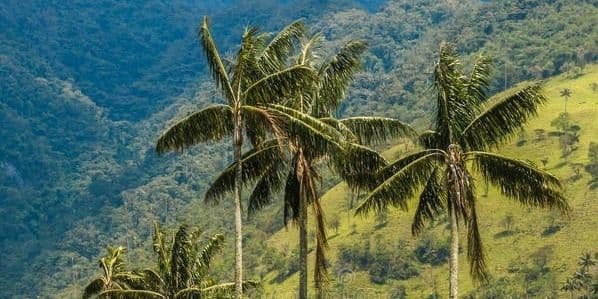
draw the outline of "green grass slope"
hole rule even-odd
[[[548,266],[553,274],[553,290],[558,290],[567,276],[577,270],[577,258],[583,251],[598,251],[598,201],[598,190],[590,191],[587,184],[591,176],[583,169],[579,172],[582,176],[577,180],[571,164],[588,162],[588,148],[590,141],[598,142],[598,93],[592,92],[591,83],[598,81],[598,66],[587,66],[583,75],[574,78],[564,75],[547,80],[544,90],[550,101],[540,111],[539,117],[533,119],[525,129],[526,143],[517,145],[519,138],[514,138],[512,144],[503,146],[500,152],[509,156],[532,161],[542,168],[542,160],[547,159],[546,169],[562,179],[572,210],[569,218],[563,218],[551,211],[524,207],[513,201],[504,198],[491,188],[486,192],[482,182],[478,184],[480,224],[490,272],[494,279],[509,278],[514,288],[524,290],[526,286],[518,272],[518,268],[533,262],[533,255],[539,251],[549,252]],[[379,242],[390,249],[402,240],[408,250],[414,248],[421,238],[411,236],[410,229],[414,208],[407,212],[389,210],[387,224],[377,227],[375,214],[364,217],[355,216],[347,207],[352,194],[345,184],[339,184],[328,191],[322,199],[327,219],[340,218],[338,233],[329,228],[330,287],[333,297],[342,289],[352,298],[389,295],[399,284],[405,287],[409,298],[425,297],[432,293],[435,286],[443,298],[448,290],[448,271],[446,263],[436,267],[420,264],[420,275],[404,281],[387,280],[384,284],[372,283],[366,271],[338,275],[336,264],[339,247],[360,244],[367,240]],[[573,122],[581,126],[579,147],[566,158],[562,158],[558,137],[550,137],[550,132],[557,130],[549,124],[566,108],[564,98],[560,97],[560,91],[566,87],[573,91],[566,107]],[[280,282],[275,279],[277,272],[269,272],[264,276],[265,292],[278,298],[293,297],[298,279],[297,272]],[[268,246],[288,255],[297,245],[297,230],[292,226],[287,230],[282,230],[270,237]],[[460,294],[467,294],[477,287],[470,278],[466,257],[463,252],[460,256]],[[430,226],[430,233],[441,240],[449,237],[443,221]],[[398,145],[385,152],[386,158],[393,159],[409,148],[404,145]],[[505,228],[501,223],[508,214],[513,216],[513,233],[505,233]],[[537,141],[535,129],[545,129],[547,137]],[[313,270],[313,251],[309,258],[309,270]],[[556,232],[551,233],[546,229],[551,226],[560,227]],[[466,237],[461,233],[461,242]]]

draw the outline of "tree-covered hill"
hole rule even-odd
[[[578,270],[578,257],[587,252],[598,253],[598,236],[592,232],[598,224],[598,189],[590,183],[598,177],[594,168],[598,163],[595,153],[598,149],[598,91],[592,85],[598,78],[598,65],[586,67],[582,76],[561,75],[547,80],[544,85],[549,101],[539,112],[539,116],[531,121],[511,143],[503,148],[500,153],[533,163],[556,175],[565,185],[565,194],[572,208],[570,215],[565,217],[554,211],[526,207],[501,196],[497,190],[485,187],[483,182],[478,181],[479,223],[491,278],[488,285],[474,285],[469,275],[466,259],[461,260],[460,284],[463,294],[478,298],[564,298],[568,296],[561,288],[569,277]],[[446,297],[448,265],[448,231],[446,218],[429,225],[422,236],[411,237],[411,223],[416,206],[416,200],[412,201],[408,212],[391,209],[382,214],[370,213],[367,217],[353,216],[364,194],[354,194],[343,182],[323,195],[323,203],[329,225],[330,243],[330,290],[335,298],[343,293],[361,297],[394,295],[398,298],[433,298],[435,291],[441,299]],[[296,250],[296,229],[278,231],[267,240],[272,252],[268,256],[272,261],[263,260],[262,274],[267,294],[292,294],[296,288],[297,273],[293,271],[293,261],[284,254]],[[391,160],[402,156],[415,148],[410,144],[400,144],[389,149],[384,154]],[[568,117],[563,121],[565,100],[560,94],[567,87],[573,92],[567,103]],[[566,134],[577,134],[576,142],[569,143]],[[397,290],[405,290],[407,297],[401,297]]]
[[[364,71],[359,74],[342,109],[344,115],[382,115],[396,117],[423,127],[427,125],[432,107],[426,93],[433,58],[441,40],[454,41],[465,56],[484,50],[497,57],[495,92],[524,79],[547,77],[564,72],[573,74],[586,64],[596,61],[598,54],[597,35],[598,9],[593,1],[434,1],[424,0],[378,1],[366,0],[320,1],[316,0],[284,1],[253,0],[249,1],[18,1],[6,0],[0,7],[0,232],[0,298],[45,297],[72,297],[93,273],[96,260],[107,244],[128,245],[131,259],[147,260],[151,220],[158,219],[173,225],[184,220],[218,232],[232,232],[226,203],[216,208],[199,203],[208,184],[230,159],[226,145],[201,146],[184,154],[158,159],[152,149],[156,138],[169,121],[214,100],[214,87],[209,83],[195,32],[202,15],[210,15],[218,44],[224,53],[233,53],[244,26],[252,24],[271,32],[298,18],[303,18],[313,30],[324,32],[328,47],[337,47],[348,38],[361,38],[369,44]],[[279,206],[274,207],[250,220],[247,240],[248,264],[260,263],[261,242],[282,227]],[[231,258],[227,250],[225,261],[214,268],[227,277]]]

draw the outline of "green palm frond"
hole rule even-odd
[[[445,211],[445,207],[447,203],[447,194],[445,186],[445,180],[438,168],[436,168],[428,180],[419,198],[418,204],[412,224],[412,235],[419,235],[423,229],[426,221],[432,220]]]
[[[368,182],[370,187],[368,188],[372,189],[379,184],[390,178],[393,175],[400,171],[405,167],[415,161],[425,156],[436,153],[440,154],[444,154],[444,152],[440,150],[434,149],[427,149],[412,153],[408,155],[398,159],[392,162],[388,165],[382,169],[378,171],[375,175],[375,181]]]
[[[248,200],[248,213],[251,215],[272,202],[274,195],[282,189],[287,171],[287,164],[285,160],[282,159],[270,164],[269,166],[265,167],[252,192]]]
[[[258,145],[271,135],[279,141],[285,137],[278,120],[275,115],[265,108],[246,105],[241,106],[241,111],[246,122],[246,131],[254,147]]]
[[[284,157],[280,147],[275,140],[263,143],[262,147],[254,148],[243,155],[241,162],[243,166],[242,171],[242,178],[241,183],[246,186],[258,180],[262,175],[264,169],[282,161]],[[213,181],[206,193],[205,200],[208,203],[217,203],[234,190],[235,182],[235,175],[236,163],[233,162]]]
[[[194,113],[179,121],[164,132],[157,141],[156,150],[159,154],[163,154],[169,151],[181,151],[198,143],[219,140],[231,134],[233,130],[233,114],[231,108],[226,105],[214,105]]]
[[[104,299],[166,299],[167,297],[159,293],[151,291],[145,290],[107,290],[103,292],[97,297]]]
[[[258,80],[252,84],[243,92],[242,97],[246,99],[246,103],[252,105],[259,104],[263,104],[281,103],[283,99],[290,98],[298,95],[299,91],[311,85],[314,80],[314,73],[310,68],[299,65],[294,65],[268,75]]]
[[[330,154],[331,158],[330,160],[333,164],[333,169],[353,190],[357,190],[373,184],[368,182],[374,181],[373,175],[380,170],[387,166],[388,162],[377,152],[367,147],[352,143],[348,143],[344,147],[342,151]]]
[[[271,105],[270,109],[280,117],[284,130],[292,141],[296,144],[301,144],[302,147],[307,149],[311,152],[324,154],[333,152],[333,150],[342,150],[343,144],[345,142],[344,135],[333,127],[314,117],[294,109],[279,105]]]
[[[423,147],[426,149],[430,149],[441,148],[441,140],[440,135],[435,131],[431,130],[427,130],[425,131],[419,135],[418,139],[418,143]]]
[[[418,135],[411,126],[396,119],[381,117],[352,117],[348,118],[342,119],[339,121],[350,130],[353,134],[359,138],[359,144],[381,144],[390,141],[395,138],[407,137],[408,138],[414,138]]]
[[[520,131],[522,126],[533,116],[537,115],[539,106],[547,101],[546,97],[542,94],[542,88],[538,85],[526,86],[507,96],[494,102],[471,122],[463,131],[461,139],[461,143],[463,147],[472,150],[482,150],[495,147],[508,140],[514,134]]]
[[[153,246],[153,250],[156,256],[157,260],[158,272],[164,275],[169,273],[170,257],[170,251],[167,247],[166,239],[164,239],[165,235],[161,228],[159,223],[154,221]],[[162,279],[169,280],[169,277],[162,277]]]
[[[263,38],[260,35],[258,29],[254,27],[248,27],[243,34],[241,44],[236,56],[236,62],[233,67],[233,75],[231,81],[231,85],[236,95],[237,93],[247,85],[253,83],[252,81],[257,77],[261,75],[256,64],[256,59],[262,47]]]
[[[97,278],[93,280],[85,287],[82,296],[83,299],[87,299],[91,298],[97,294],[101,293],[105,288],[105,281],[101,278]]]
[[[141,286],[131,287],[131,289],[144,289],[158,292],[166,287],[166,283],[162,277],[155,270],[151,269],[144,269],[140,271],[134,271],[135,274],[143,277],[143,282]]]
[[[470,74],[465,83],[465,95],[471,99],[472,106],[476,106],[482,103],[487,100],[487,91],[490,85],[490,81],[492,69],[492,59],[484,54],[480,54],[476,59],[474,65]]]
[[[403,209],[407,209],[407,200],[413,197],[416,190],[425,184],[431,175],[437,163],[442,162],[444,158],[442,154],[433,152],[422,156],[410,162],[376,187],[365,199],[357,209],[355,213],[364,214],[374,209],[380,211],[390,205]]]
[[[554,208],[566,213],[570,209],[566,200],[561,192],[561,186],[558,178],[549,173],[539,169],[524,161],[508,158],[498,154],[483,152],[469,152],[465,154],[472,159],[476,170],[481,174],[486,181],[498,187],[502,194],[508,197],[530,206]]]
[[[333,127],[340,132],[347,141],[353,143],[361,143],[360,140],[357,135],[355,135],[351,129],[344,124],[338,119],[331,117],[322,117],[324,118],[319,118],[321,121]]]
[[[360,59],[367,47],[365,43],[360,41],[349,41],[332,57],[320,65],[318,69],[318,76],[320,83],[318,91],[318,97],[312,108],[312,113],[319,116],[327,116],[338,108],[345,95],[345,93],[355,75],[361,66]]]
[[[207,243],[201,251],[198,256],[197,260],[198,266],[198,270],[202,271],[206,271],[210,268],[210,264],[212,260],[217,253],[221,251],[224,245],[224,235],[216,234],[211,237],[207,242]]]
[[[170,264],[170,282],[169,284],[170,288],[177,290],[188,286],[193,276],[192,243],[190,239],[191,234],[189,232],[187,225],[181,225],[175,235],[174,241],[172,246]]]
[[[230,103],[235,97],[227,72],[216,45],[209,30],[209,21],[208,17],[204,17],[198,33],[203,50],[206,57],[211,74],[218,87],[220,88],[225,97]]]
[[[259,57],[259,65],[265,67],[267,73],[270,73],[281,68],[281,67],[292,52],[294,47],[299,41],[301,37],[305,36],[306,30],[304,23],[300,20],[296,20],[288,25],[275,35],[266,46]]]
[[[436,102],[437,113],[435,121],[436,125],[435,131],[439,134],[439,142],[442,148],[446,148],[451,144],[456,130],[457,132],[460,125],[466,126],[463,123],[467,121],[469,113],[465,112],[466,107],[459,107],[459,98],[463,84],[461,69],[461,64],[457,53],[453,45],[449,44],[443,44],[440,49],[439,59],[434,69],[434,75],[433,85],[436,92],[437,104]]]

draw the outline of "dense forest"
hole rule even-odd
[[[399,119],[422,131],[429,128],[434,118],[435,102],[431,91],[434,63],[444,41],[453,42],[466,67],[482,51],[494,60],[490,94],[501,92],[526,79],[548,79],[559,74],[580,84],[556,95],[563,102],[596,99],[596,74],[592,68],[598,57],[598,6],[592,1],[370,1],[181,1],[31,1],[6,1],[0,9],[0,91],[0,140],[0,298],[80,298],[83,289],[98,273],[97,262],[109,245],[126,247],[126,260],[143,268],[153,265],[152,240],[160,232],[154,229],[154,220],[174,232],[183,223],[203,229],[209,235],[224,234],[222,252],[210,266],[214,280],[233,281],[234,242],[233,201],[223,201],[218,205],[205,205],[202,200],[212,181],[234,159],[230,142],[199,145],[176,155],[158,156],[153,148],[164,129],[185,115],[214,102],[225,103],[209,75],[197,33],[203,15],[210,15],[213,37],[226,58],[237,52],[245,26],[253,25],[267,32],[276,32],[294,20],[302,19],[312,33],[321,32],[323,53],[334,53],[350,40],[361,40],[367,44],[361,71],[356,74],[344,101],[333,114],[339,117],[375,115]],[[369,240],[333,246],[331,272],[342,273],[345,269],[368,276],[367,283],[395,290],[394,298],[403,298],[413,287],[397,283],[427,272],[422,268],[448,264],[448,245],[437,227],[414,241],[416,246],[393,243],[387,247]],[[265,291],[288,286],[298,273],[295,249],[295,236],[278,242],[285,231],[282,205],[272,204],[244,222],[245,277],[255,280],[269,279]],[[532,140],[555,140],[559,155],[528,158],[545,165],[565,164],[573,175],[584,176],[584,194],[595,194],[598,136],[591,129],[591,116],[580,112],[578,118],[551,117],[544,129],[522,133],[514,140],[533,152]],[[534,282],[528,295],[560,297],[568,292],[547,260],[559,249],[536,244],[533,256],[523,256],[522,271],[468,294],[477,298],[518,297],[521,293],[496,293],[506,285],[524,285],[526,280]],[[330,229],[352,234],[362,228],[343,219],[348,216],[335,213],[327,219]],[[552,236],[565,226],[550,212],[539,217],[551,222],[545,234]],[[324,170],[320,196],[342,180]],[[505,236],[518,233],[514,215],[500,220]],[[376,225],[380,232],[391,225],[392,212],[376,214]],[[593,271],[592,267],[576,269],[565,267],[571,277]],[[569,253],[569,264],[575,264],[584,252],[561,249]],[[596,238],[587,237],[590,250],[597,251]],[[396,260],[397,270],[380,266]],[[342,279],[336,279],[332,288],[343,288]],[[263,250],[265,242],[280,250]],[[584,207],[595,214],[596,203]],[[376,145],[383,151],[393,142]],[[365,194],[355,194],[355,200],[361,202]],[[122,254],[115,246],[109,254]],[[585,276],[571,282],[589,280]],[[576,226],[574,218],[567,225]]]

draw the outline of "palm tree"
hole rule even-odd
[[[569,98],[572,94],[572,91],[568,88],[564,88],[564,89],[560,91],[560,96],[565,98],[565,112],[563,113],[567,114],[567,103]]]
[[[241,181],[243,169],[241,161],[241,154],[245,133],[252,144],[257,144],[267,136],[268,132],[278,135],[279,131],[274,118],[262,105],[275,102],[293,95],[299,87],[310,84],[311,69],[298,65],[283,67],[284,59],[292,49],[295,38],[302,32],[303,25],[300,21],[292,23],[267,43],[265,34],[261,34],[254,27],[245,30],[235,61],[225,64],[210,33],[207,18],[205,16],[199,30],[199,35],[212,77],[227,103],[213,105],[194,113],[179,121],[163,133],[157,141],[156,150],[160,154],[170,151],[181,151],[198,143],[220,140],[228,136],[232,135],[235,162],[234,193],[235,210],[234,214],[235,224],[235,268],[236,298],[242,298],[242,227],[241,204]]]
[[[582,255],[579,259],[578,264],[581,268],[581,272],[589,273],[590,269],[597,264],[596,263],[590,252],[586,252],[582,254]]]
[[[562,291],[569,292],[570,296],[570,298],[573,298],[573,293],[580,290],[581,286],[581,285],[580,281],[575,278],[567,278],[566,282],[565,283],[561,288]]]
[[[376,168],[386,162],[376,153],[359,145],[387,140],[391,138],[413,134],[408,126],[396,120],[379,117],[355,117],[338,120],[330,117],[340,104],[355,72],[360,68],[359,60],[366,47],[364,43],[351,40],[329,59],[323,61],[314,51],[320,42],[320,37],[316,36],[306,41],[297,59],[298,64],[308,66],[316,72],[316,80],[311,88],[302,90],[300,95],[280,105],[272,106],[272,111],[278,115],[289,140],[283,146],[284,154],[273,140],[268,141],[246,153],[242,160],[245,165],[252,165],[242,178],[246,184],[253,184],[254,188],[249,200],[249,213],[255,212],[271,202],[274,195],[284,187],[284,224],[291,220],[297,223],[299,228],[299,298],[307,298],[307,258],[308,252],[307,229],[308,220],[307,207],[311,204],[315,218],[316,244],[314,278],[317,297],[322,296],[327,274],[327,267],[324,253],[327,246],[327,241],[324,214],[319,201],[317,182],[321,176],[317,166],[320,161],[326,160],[331,163],[333,169],[344,177],[372,168]],[[207,192],[206,200],[216,201],[232,190],[232,172],[235,166],[234,162],[219,177]]]
[[[504,196],[531,206],[556,208],[562,211],[568,211],[568,205],[561,192],[561,184],[557,178],[530,163],[487,151],[496,147],[517,133],[530,117],[537,113],[538,106],[546,101],[539,85],[526,85],[499,99],[488,99],[486,93],[489,83],[491,60],[483,55],[478,57],[471,71],[467,75],[460,65],[459,57],[452,45],[443,44],[434,72],[434,82],[437,110],[433,130],[424,133],[419,137],[425,148],[393,162],[370,178],[362,178],[361,184],[368,186],[372,190],[358,208],[357,213],[365,213],[371,210],[381,210],[390,205],[406,210],[410,199],[422,187],[412,226],[412,232],[415,236],[423,230],[425,222],[447,212],[450,221],[449,298],[458,298],[458,227],[459,221],[467,227],[467,254],[470,264],[470,273],[474,279],[483,281],[487,278],[487,274],[483,248],[478,227],[474,171],[486,182],[496,186]]]
[[[89,283],[84,290],[82,297],[83,299],[87,299],[108,289],[124,289],[129,288],[133,281],[141,279],[141,277],[125,270],[125,266],[124,255],[127,250],[123,247],[108,247],[106,255],[99,260],[99,265],[102,270],[102,276],[96,278]]]
[[[185,225],[181,225],[173,238],[167,238],[164,232],[156,222],[154,226],[153,247],[156,259],[156,267],[135,272],[143,279],[132,287],[120,289],[112,288],[100,293],[100,298],[118,298],[126,299],[149,298],[172,299],[203,298],[207,295],[211,298],[227,298],[235,293],[235,283],[217,283],[208,273],[212,261],[216,254],[221,251],[224,241],[224,236],[217,234],[213,235],[209,238],[204,246],[200,246],[200,238],[203,233],[199,230],[191,230]],[[258,283],[251,281],[243,281],[243,288],[246,289],[259,287]]]

